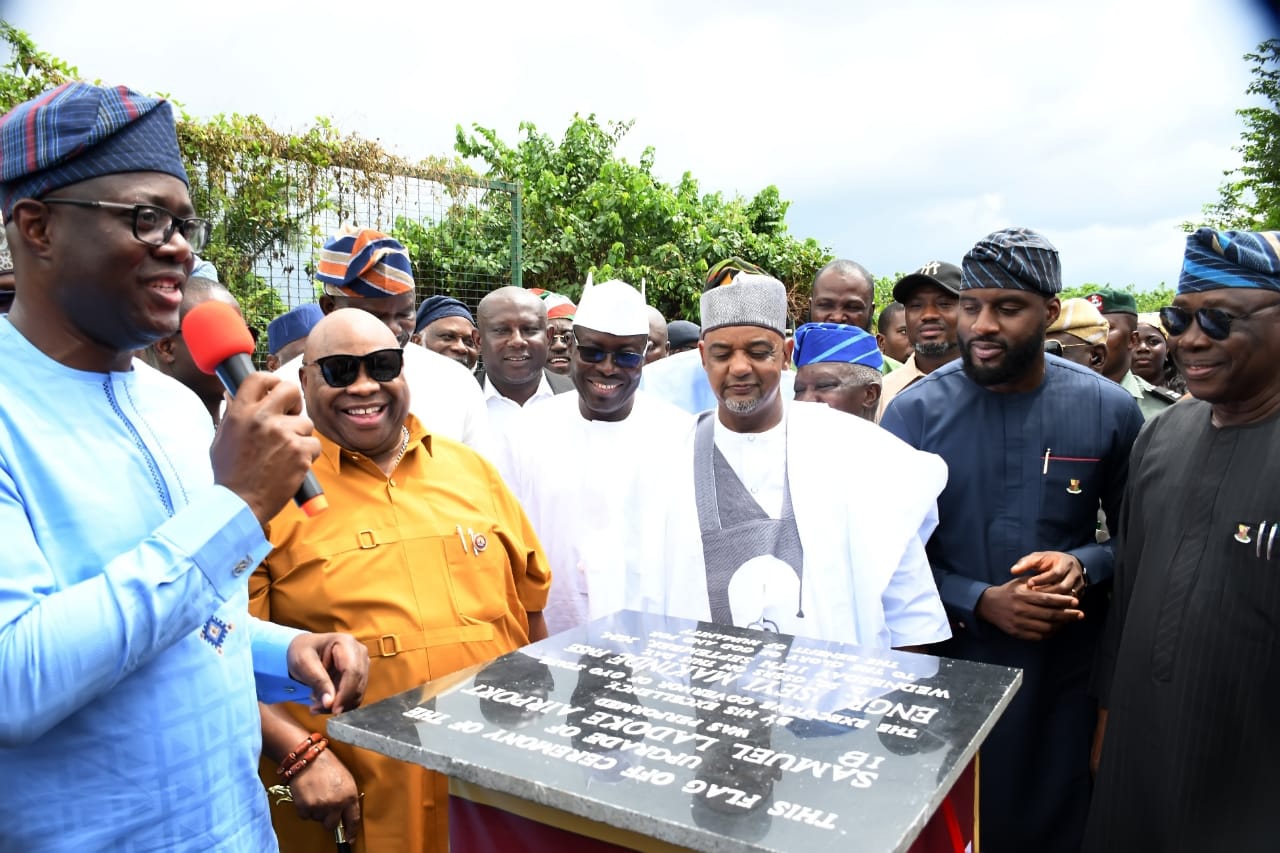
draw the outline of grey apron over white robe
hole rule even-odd
[[[695,432],[694,485],[706,572],[706,584],[713,622],[794,634],[802,614],[803,550],[793,509],[785,459],[783,465],[783,501],[780,519],[771,518],[748,491],[714,443],[714,411],[700,414]]]
[[[946,482],[946,467],[937,456],[914,450],[872,423],[816,403],[791,403],[784,412],[785,450],[772,464],[784,465],[800,548],[782,555],[767,547],[734,562],[735,554],[720,554],[722,539],[706,548],[699,523],[696,480],[710,463],[714,412],[703,423],[708,433],[706,452],[696,452],[697,428],[691,423],[681,443],[663,449],[663,477],[636,477],[625,500],[627,512],[619,522],[625,578],[618,607],[704,621],[713,620],[707,577],[729,562],[728,599],[736,622],[743,626],[768,618],[780,632],[881,648],[932,643],[951,635],[923,547],[938,520],[934,500]],[[848,483],[878,482],[893,513],[878,512],[854,495]],[[831,453],[832,447],[858,447],[859,453]],[[719,527],[726,530],[734,525],[726,519]],[[767,604],[760,600],[762,588],[767,590]]]

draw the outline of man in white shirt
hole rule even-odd
[[[869,422],[820,405],[797,402],[784,409],[779,387],[791,345],[785,338],[787,303],[785,287],[774,278],[743,273],[730,284],[708,290],[701,297],[703,336],[699,349],[718,407],[700,416],[666,466],[666,479],[638,478],[627,501],[625,606],[652,612],[877,647],[915,648],[949,638],[950,630],[923,547],[937,523],[936,498],[946,483],[946,466],[937,456],[917,451]],[[871,513],[854,488],[859,483],[879,483],[893,514]]]
[[[416,322],[414,285],[408,253],[398,241],[371,229],[355,229],[348,226],[325,243],[315,275],[325,288],[318,304],[325,315],[340,308],[358,308],[374,315],[392,330],[404,351],[404,375],[411,392],[411,411],[429,431],[462,442],[485,454],[490,450],[488,418],[484,400],[470,372],[458,362],[420,346],[407,346]],[[301,353],[274,372],[297,386],[303,361]]]
[[[548,350],[548,324],[546,304],[536,294],[518,287],[508,286],[492,291],[481,300],[477,308],[477,322],[484,373],[481,381],[491,429],[496,440],[501,440],[509,434],[513,419],[526,404],[546,399],[573,387],[569,380],[546,370]]]
[[[578,394],[567,393],[520,411],[497,465],[527,513],[547,553],[554,577],[544,615],[550,633],[566,630],[624,607],[621,537],[628,485],[648,468],[664,464],[664,450],[680,442],[693,424],[690,414],[637,390],[648,347],[648,310],[638,290],[616,279],[586,288],[575,315],[570,355],[570,374]]]

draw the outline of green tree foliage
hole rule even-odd
[[[1245,125],[1240,144],[1235,150],[1240,152],[1243,162],[1239,168],[1225,173],[1227,180],[1219,187],[1219,200],[1203,207],[1204,222],[1184,224],[1188,231],[1203,225],[1222,230],[1280,230],[1280,39],[1271,39],[1260,44],[1256,53],[1246,54],[1244,58],[1253,63],[1253,79],[1245,92],[1263,99],[1263,104],[1237,110]]]
[[[189,115],[180,110],[176,131],[190,180],[190,191],[195,208],[214,223],[213,237],[201,255],[218,269],[220,278],[235,295],[249,324],[259,330],[287,308],[278,291],[257,273],[264,262],[280,263],[288,247],[317,246],[328,235],[315,233],[315,215],[330,209],[344,220],[352,215],[347,206],[356,199],[379,203],[391,195],[395,178],[411,177],[431,181],[450,181],[461,171],[465,181],[472,174],[459,163],[436,158],[413,164],[385,152],[375,143],[337,131],[326,119],[318,119],[314,126],[298,134],[277,132],[257,116],[221,115],[206,121]],[[80,77],[75,67],[39,51],[28,35],[0,20],[0,39],[8,46],[9,60],[0,67],[0,113],[57,85]]]
[[[455,150],[464,157],[480,159],[486,166],[488,177],[520,184],[523,216],[523,285],[541,287],[577,298],[588,271],[598,280],[617,277],[639,286],[643,279],[649,301],[669,317],[696,317],[701,284],[710,265],[735,255],[765,268],[788,284],[797,305],[805,300],[813,274],[831,255],[813,239],[798,240],[788,234],[785,222],[787,206],[775,186],[766,187],[750,200],[703,192],[688,172],[673,186],[653,175],[654,149],[646,148],[635,165],[616,155],[618,145],[632,126],[632,122],[599,123],[594,116],[575,116],[559,143],[529,123],[520,124],[521,139],[511,147],[491,129],[475,126],[471,134],[457,128]],[[510,255],[509,239],[500,227],[475,228],[470,216],[502,221],[508,214],[500,198],[493,205],[476,210],[456,210],[438,224],[417,228],[405,222],[401,236],[423,254],[415,259],[420,266],[438,267],[449,262],[442,248],[465,243],[465,254],[500,269]],[[457,235],[472,234],[469,243]]]
[[[9,59],[0,69],[0,115],[14,106],[36,96],[50,88],[80,77],[77,69],[62,60],[39,51],[32,39],[24,32],[13,27],[6,21],[0,19],[0,41],[8,45]]]
[[[481,160],[492,179],[521,187],[523,230],[521,266],[524,286],[541,286],[577,298],[587,273],[645,284],[649,301],[669,316],[696,317],[701,284],[710,264],[737,255],[768,270],[789,285],[796,317],[806,311],[811,277],[831,256],[817,241],[792,238],[785,223],[788,204],[771,185],[749,199],[704,192],[688,172],[673,186],[654,176],[654,150],[648,147],[634,164],[618,156],[616,149],[633,124],[575,116],[559,143],[529,124],[520,125],[520,141],[511,147],[490,129],[457,130],[455,148],[460,155]],[[409,247],[418,270],[430,270],[438,291],[452,292],[481,279],[495,285],[511,281],[513,196],[503,187],[492,189],[457,161],[437,159],[411,164],[384,152],[376,144],[336,131],[325,119],[299,134],[277,132],[256,116],[229,115],[203,120],[182,113],[177,132],[191,180],[191,194],[197,210],[215,224],[212,241],[203,253],[239,300],[249,322],[260,329],[285,307],[278,292],[256,272],[266,263],[279,265],[289,247],[316,246],[327,235],[314,233],[316,214],[328,210],[346,220],[352,199],[380,201],[391,196],[395,179],[416,178],[446,185],[447,205],[441,218],[421,222],[398,218],[392,232]],[[0,36],[9,47],[9,61],[0,68],[0,111],[78,76],[75,67],[40,52],[27,35],[0,21]]]
[[[1139,313],[1156,312],[1161,308],[1172,304],[1174,290],[1162,283],[1159,287],[1147,290],[1140,290],[1131,284],[1120,288],[1134,296]],[[875,304],[880,310],[893,301],[892,286],[905,274],[900,273],[893,276],[877,277],[875,284]],[[1060,299],[1081,298],[1102,289],[1108,285],[1093,283],[1086,283],[1081,285],[1064,289],[1060,295]]]
[[[897,273],[892,276],[876,276],[874,284],[874,302],[876,309],[876,319],[878,320],[879,312],[895,301],[892,292],[897,281],[908,273]]]
[[[256,119],[218,118],[204,125],[183,115],[178,127],[179,141],[186,162],[191,168],[193,202],[202,215],[216,222],[214,239],[203,253],[218,269],[220,278],[238,298],[248,322],[260,329],[285,308],[278,294],[257,276],[252,275],[253,265],[264,249],[264,233],[278,234],[285,207],[280,198],[280,186],[261,158],[247,157],[243,171],[233,163],[256,127],[252,126]],[[9,48],[9,60],[0,69],[0,114],[60,84],[80,78],[77,68],[38,50],[30,36],[0,20],[0,37]],[[246,220],[268,225],[267,231],[259,232],[243,227]]]
[[[1140,290],[1131,285],[1116,289],[1128,292],[1134,297],[1139,313],[1156,312],[1161,308],[1172,304],[1174,293],[1172,289],[1162,283],[1158,288],[1147,290]],[[1081,298],[1102,289],[1108,286],[1094,283],[1088,283],[1075,287],[1065,288],[1059,297],[1064,300],[1071,298]]]

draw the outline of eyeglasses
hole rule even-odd
[[[401,375],[405,353],[400,348],[389,348],[372,352],[362,356],[342,354],[321,357],[310,363],[319,367],[324,381],[332,388],[346,388],[357,380],[362,364],[369,378],[377,382],[388,382]]]
[[[1055,339],[1046,339],[1044,343],[1044,351],[1061,357],[1066,349],[1081,347],[1090,347],[1095,345],[1089,343],[1065,344]]]
[[[161,207],[150,205],[130,205],[110,202],[60,198],[42,198],[43,202],[49,204],[64,204],[83,207],[113,210],[126,210],[132,212],[133,236],[142,243],[157,247],[165,246],[177,231],[195,252],[201,251],[207,243],[211,233],[211,222],[201,218],[182,218]]]
[[[613,351],[579,344],[575,334],[574,339],[577,351],[583,361],[593,364],[601,363],[608,357],[612,357],[613,363],[618,369],[634,369],[643,365],[645,357],[645,352],[625,351]]]
[[[548,333],[549,342],[554,343],[562,343],[567,346],[573,338],[572,332],[558,332],[553,330]]]
[[[1171,337],[1181,336],[1189,329],[1193,316],[1206,336],[1217,341],[1225,340],[1229,336],[1233,322],[1249,318],[1257,314],[1280,307],[1280,303],[1275,303],[1245,314],[1233,315],[1219,308],[1202,308],[1192,313],[1177,306],[1170,306],[1162,308],[1159,313],[1162,322],[1166,330]]]

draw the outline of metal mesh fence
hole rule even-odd
[[[520,283],[520,199],[517,185],[426,166],[409,175],[366,170],[339,163],[291,160],[262,151],[234,156],[234,169],[195,160],[189,172],[195,208],[215,221],[212,243],[204,252],[239,299],[247,321],[261,334],[276,314],[318,298],[314,275],[321,246],[346,223],[376,229],[395,236],[409,251],[419,301],[433,294],[453,295],[474,310],[480,299],[498,286]]]
[[[317,298],[314,276],[316,260],[322,243],[346,222],[391,234],[405,244],[411,255],[418,299],[439,293],[455,296],[474,310],[481,297],[497,287],[520,282],[518,263],[519,229],[517,187],[510,184],[460,175],[431,179],[400,175],[390,177],[376,196],[359,191],[360,175],[348,169],[333,169],[327,192],[317,198],[306,199],[291,192],[298,199],[289,212],[297,222],[296,233],[308,239],[279,241],[258,257],[253,272],[277,292],[288,309]]]

